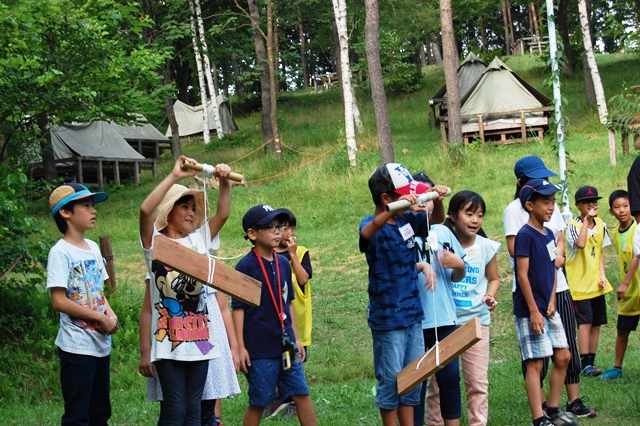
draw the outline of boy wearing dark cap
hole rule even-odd
[[[549,425],[577,425],[566,414],[558,409],[567,368],[571,357],[567,338],[559,315],[556,311],[556,276],[555,259],[559,255],[553,232],[543,224],[550,221],[555,207],[555,193],[559,189],[545,179],[532,179],[522,186],[519,193],[519,199],[523,207],[529,214],[529,220],[517,233],[514,246],[516,287],[514,294],[514,313],[517,335],[521,350],[522,358],[526,363],[525,384],[534,426]],[[549,390],[546,412],[542,409],[542,399],[540,389],[540,376],[545,358],[552,356],[554,360],[550,375]]]
[[[47,273],[47,288],[51,294],[53,308],[60,313],[60,327],[56,340],[61,365],[60,376],[64,405],[61,424],[87,424],[106,425],[111,415],[110,392],[110,364],[111,336],[118,328],[117,317],[111,308],[104,293],[104,281],[109,279],[98,245],[93,241],[84,238],[84,233],[95,226],[96,212],[94,205],[107,199],[107,194],[102,192],[93,193],[79,183],[67,183],[56,188],[48,198],[52,215],[63,237],[51,249],[48,256]]]
[[[242,222],[246,237],[254,246],[250,252],[238,262],[236,270],[262,282],[260,306],[250,306],[237,299],[232,299],[232,314],[239,348],[240,368],[245,374],[249,386],[248,390],[249,404],[244,416],[243,426],[259,425],[265,407],[271,404],[278,392],[283,395],[290,396],[295,403],[300,424],[306,426],[315,426],[317,422],[301,362],[304,357],[304,350],[299,340],[294,317],[291,313],[290,305],[294,295],[292,284],[292,271],[288,260],[274,251],[279,246],[285,225],[290,220],[288,215],[284,209],[275,210],[267,204],[253,206],[244,216]]]
[[[413,408],[419,404],[420,386],[404,395],[398,395],[396,374],[424,352],[422,321],[424,317],[418,290],[418,273],[416,263],[416,235],[426,239],[428,228],[427,216],[425,212],[414,214],[408,211],[385,211],[385,206],[393,201],[406,200],[413,204],[417,203],[418,195],[428,191],[428,186],[415,180],[403,165],[396,163],[387,163],[373,172],[368,183],[375,207],[375,215],[364,218],[360,224],[359,249],[365,254],[369,268],[369,286],[368,326],[372,329],[375,374],[378,380],[375,404],[379,407],[384,425],[396,425],[399,419],[401,426],[414,424]]]
[[[578,343],[581,361],[582,374],[586,376],[597,376],[603,372],[595,366],[595,359],[600,333],[600,326],[607,323],[606,303],[604,295],[614,289],[605,276],[604,247],[612,244],[604,221],[598,217],[598,200],[601,199],[596,188],[592,186],[582,186],[575,192],[575,204],[581,214],[569,223],[566,236],[566,272],[574,304],[578,326]]]

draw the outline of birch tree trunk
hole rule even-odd
[[[601,124],[606,125],[608,118],[608,113],[605,95],[595,57],[591,39],[587,6],[585,0],[578,0],[578,5],[580,21],[582,32],[582,37],[588,64],[591,72],[598,110],[599,117]],[[612,165],[617,164],[615,134],[610,128],[608,132],[609,140],[610,160]]]
[[[462,145],[462,130],[460,106],[459,86],[457,72],[459,58],[454,55],[455,50],[455,40],[453,30],[451,0],[440,0],[440,13],[442,38],[444,57],[445,79],[447,92],[448,138],[449,145]],[[456,161],[461,160],[462,154],[462,149],[449,149],[449,153],[452,159]]]
[[[208,47],[205,38],[204,26],[201,14],[200,0],[193,0],[191,4],[192,12],[193,15],[194,9],[198,27],[198,36],[200,43],[201,50],[203,60],[206,79],[209,92],[209,96],[211,100],[211,106],[218,139],[223,138],[223,131],[218,107],[217,100],[217,92],[215,88],[211,72],[211,66],[208,54]]]
[[[270,118],[272,130],[274,135],[272,144],[276,154],[277,159],[280,161],[282,157],[277,117],[277,103],[276,96],[278,89],[278,84],[276,78],[276,64],[274,40],[273,4],[273,0],[267,0],[267,33],[266,37],[267,43],[267,52],[270,86],[270,104],[271,108],[270,113]]]
[[[394,161],[393,145],[385,92],[379,50],[379,12],[377,0],[365,0],[366,15],[365,30],[365,44],[368,66],[369,77],[371,86],[372,97],[378,133],[381,163],[388,163]]]
[[[208,144],[210,141],[209,125],[208,116],[208,111],[206,89],[202,65],[202,61],[197,41],[197,34],[194,16],[191,13],[190,21],[192,32],[192,41],[196,63],[199,83],[202,107],[203,115],[203,135],[204,143]]]
[[[357,146],[354,127],[354,113],[353,109],[355,102],[351,85],[351,73],[349,59],[346,8],[346,0],[333,0],[333,5],[340,47],[341,78],[345,117],[345,133],[347,144],[347,153],[350,165],[356,167]]]

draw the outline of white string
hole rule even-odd
[[[210,256],[218,260],[233,260],[241,257],[245,255],[244,254],[240,254],[230,257],[223,257],[210,254]]]
[[[211,256],[208,256],[208,276],[207,281],[209,284],[213,284],[213,280],[216,262]]]

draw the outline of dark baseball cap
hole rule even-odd
[[[558,191],[559,187],[550,183],[550,182],[544,179],[532,179],[522,186],[519,194],[519,198],[523,207],[525,206],[525,204],[531,197],[534,193],[538,193],[542,195],[551,195]]]
[[[285,209],[275,209],[267,204],[261,204],[253,207],[248,210],[243,217],[242,222],[243,228],[246,233],[249,228],[255,229],[267,225],[275,219],[280,218],[284,222],[289,220],[289,215]]]
[[[592,186],[582,186],[576,191],[575,196],[575,201],[580,202],[588,200],[598,200],[602,198],[598,194],[598,192],[596,188]]]
[[[538,156],[526,156],[517,161],[514,167],[514,173],[518,180],[526,176],[533,179],[545,179],[552,176],[557,176],[557,174],[549,170]]]

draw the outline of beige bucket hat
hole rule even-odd
[[[179,184],[173,184],[167,192],[160,203],[154,211],[154,222],[155,228],[159,231],[163,230],[168,224],[167,218],[177,201],[184,196],[193,195],[196,205],[196,216],[194,222],[194,230],[198,229],[203,226],[206,220],[206,211],[209,209],[205,209],[205,195],[203,190],[193,190]]]

